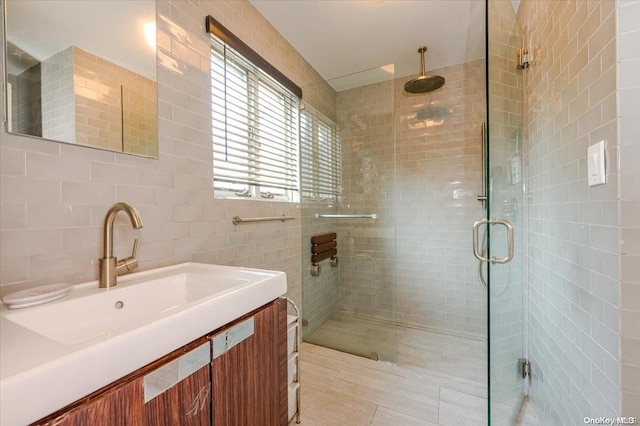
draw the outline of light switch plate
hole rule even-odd
[[[606,183],[605,162],[605,141],[603,140],[593,145],[588,147],[587,159],[588,186],[594,186],[604,184]]]

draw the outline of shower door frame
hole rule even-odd
[[[492,57],[491,6],[494,2],[497,8],[504,0],[485,0],[486,101],[486,142],[483,153],[486,163],[483,171],[486,188],[486,217],[481,221],[487,223],[487,326],[488,338],[487,343],[488,425],[514,425],[528,390],[523,368],[527,353],[526,324],[526,255],[525,251],[526,225],[526,208],[524,164],[520,163],[520,176],[516,178],[512,168],[513,158],[519,152],[524,153],[523,138],[522,108],[520,112],[520,121],[513,133],[513,123],[501,123],[497,120],[492,120],[492,82],[491,61]],[[499,224],[507,226],[507,257],[500,259],[495,256],[505,256],[505,246],[501,245],[505,236],[500,234],[499,228],[490,224]],[[521,327],[514,326],[505,334],[505,323],[507,317],[521,322]],[[507,50],[513,54],[513,68],[505,71],[517,73],[515,64],[517,47],[509,45]],[[522,35],[511,33],[508,41],[512,43]],[[524,96],[521,88],[512,92]],[[505,348],[504,341],[508,341],[514,345]],[[499,129],[494,139],[491,131]],[[516,18],[514,29],[518,31]],[[522,85],[522,74],[518,83]],[[522,96],[518,101],[523,104]],[[509,332],[517,335],[508,336]],[[516,272],[511,275],[512,268]]]

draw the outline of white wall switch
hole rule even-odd
[[[593,145],[588,147],[587,159],[588,185],[593,186],[604,184],[606,183],[605,162],[605,141],[603,140]]]

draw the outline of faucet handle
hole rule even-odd
[[[137,253],[138,245],[138,239],[135,239],[133,246],[132,255],[123,259],[117,260],[116,265],[116,274],[121,275],[131,271],[138,267],[138,261],[136,257]]]
[[[130,257],[131,258],[136,258],[137,254],[138,244],[138,238],[134,239],[132,254]]]

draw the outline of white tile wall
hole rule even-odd
[[[157,3],[159,128],[160,159],[154,160],[29,138],[0,132],[0,203],[1,207],[0,289],[4,294],[19,285],[27,286],[64,281],[76,283],[97,278],[97,260],[101,255],[101,227],[105,212],[115,201],[127,201],[139,209],[144,223],[142,231],[132,231],[124,218],[119,218],[115,239],[116,256],[127,255],[134,237],[140,238],[140,270],[189,261],[195,261],[282,270],[288,274],[290,296],[301,303],[301,232],[299,204],[215,199],[212,188],[210,117],[209,37],[203,28],[205,15],[211,14],[301,87],[322,81],[319,75],[257,11],[248,1],[161,1]],[[334,116],[335,94],[327,84],[316,84],[304,93],[307,102]],[[297,217],[294,221],[233,226],[232,216],[277,216],[283,214]]]
[[[640,1],[620,1],[617,6],[618,90],[618,128],[620,140],[620,249],[621,256],[620,333],[622,411],[622,415],[640,417],[640,332],[640,268],[636,265],[640,264],[640,192],[637,187],[640,175],[640,51],[637,46],[640,35]]]
[[[544,424],[582,424],[584,417],[617,416],[620,412],[619,300],[618,235],[618,140],[615,99],[616,75],[616,1],[547,0],[521,2],[518,16],[527,44],[533,47],[534,61],[524,77],[529,216],[528,225],[529,281],[529,355],[533,365],[533,379],[530,391],[533,402]],[[589,188],[586,181],[586,147],[603,139],[607,141],[607,184]]]

